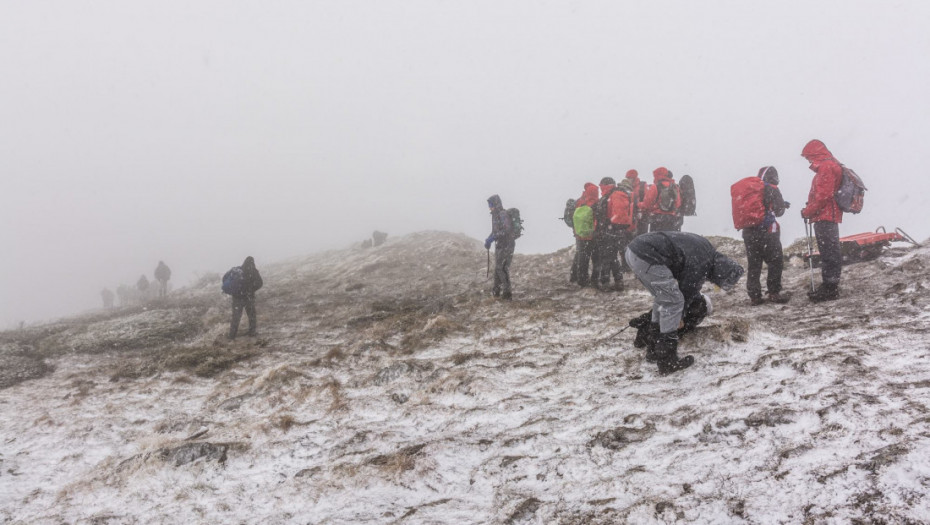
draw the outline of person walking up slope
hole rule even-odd
[[[491,243],[495,244],[495,261],[494,282],[492,292],[494,297],[500,297],[505,300],[512,300],[512,291],[509,271],[515,248],[516,232],[510,215],[507,210],[503,207],[501,199],[498,195],[492,195],[487,201],[491,216],[492,231],[485,242],[485,248],[490,249]]]
[[[222,291],[232,296],[232,315],[230,323],[229,339],[235,339],[238,333],[238,328],[243,310],[245,310],[249,320],[248,336],[256,336],[257,323],[255,305],[255,294],[263,285],[263,280],[255,265],[254,258],[248,255],[241,266],[230,269],[224,276],[222,282]]]
[[[842,221],[843,215],[835,199],[835,194],[842,181],[842,166],[821,141],[815,139],[808,142],[803,149],[801,154],[810,164],[810,169],[815,172],[806,206],[801,211],[802,218],[806,221],[812,223],[821,259],[822,282],[820,287],[808,294],[811,301],[816,302],[835,300],[839,297],[839,286],[842,269],[842,253],[839,238],[839,225]]]

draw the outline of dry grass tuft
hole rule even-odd
[[[258,355],[254,350],[208,346],[203,347],[188,347],[174,348],[146,355],[119,365],[111,376],[111,381],[118,381],[122,379],[138,379],[144,377],[150,377],[164,371],[187,371],[199,377],[213,377],[231,368],[237,363],[253,358]]]

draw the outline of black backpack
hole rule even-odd
[[[681,201],[680,214],[683,216],[696,216],[696,196],[694,182],[690,175],[683,175],[678,184],[680,189]]]
[[[568,227],[573,228],[573,216],[575,211],[576,205],[576,200],[571,198],[566,201],[565,208],[563,212],[563,217],[562,219]]]
[[[510,218],[512,225],[513,237],[514,239],[519,238],[522,234],[524,230],[523,221],[520,216],[520,211],[516,208],[511,208],[507,210],[507,213]]]

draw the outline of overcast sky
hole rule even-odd
[[[261,265],[361,241],[377,228],[396,236],[425,229],[448,230],[482,238],[490,231],[485,198],[499,192],[506,206],[521,208],[527,229],[516,250],[526,253],[553,251],[573,243],[569,230],[558,220],[566,198],[580,195],[583,183],[637,169],[645,176],[658,166],[696,178],[699,216],[685,221],[686,231],[737,236],[730,219],[729,185],[769,164],[779,169],[783,194],[794,205],[782,221],[785,245],[804,234],[799,214],[813,176],[799,153],[808,139],[819,138],[869,185],[864,213],[843,221],[841,235],[898,225],[920,239],[930,237],[928,164],[930,128],[930,2],[921,1],[498,1],[58,1],[0,2],[0,205],[2,261],[0,272],[0,328],[97,307],[101,288],[133,283],[163,260],[173,269],[175,288],[206,272],[222,272],[251,254]]]

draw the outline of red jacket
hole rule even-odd
[[[843,214],[836,203],[835,194],[840,185],[842,178],[842,168],[840,164],[822,142],[816,139],[810,141],[804,148],[801,155],[810,162],[810,169],[816,173],[813,179],[806,206],[801,212],[802,217],[807,219],[811,222],[828,222],[841,223]]]
[[[583,194],[576,202],[576,208],[586,205],[593,208],[599,199],[599,187],[591,182],[585,184]]]
[[[675,183],[666,168],[661,167],[654,170],[654,184],[647,187],[641,208],[643,212],[653,215],[677,215],[677,211],[663,211],[659,208],[658,197],[660,185],[664,187]],[[675,205],[676,210],[681,207],[681,198],[679,193]]]

